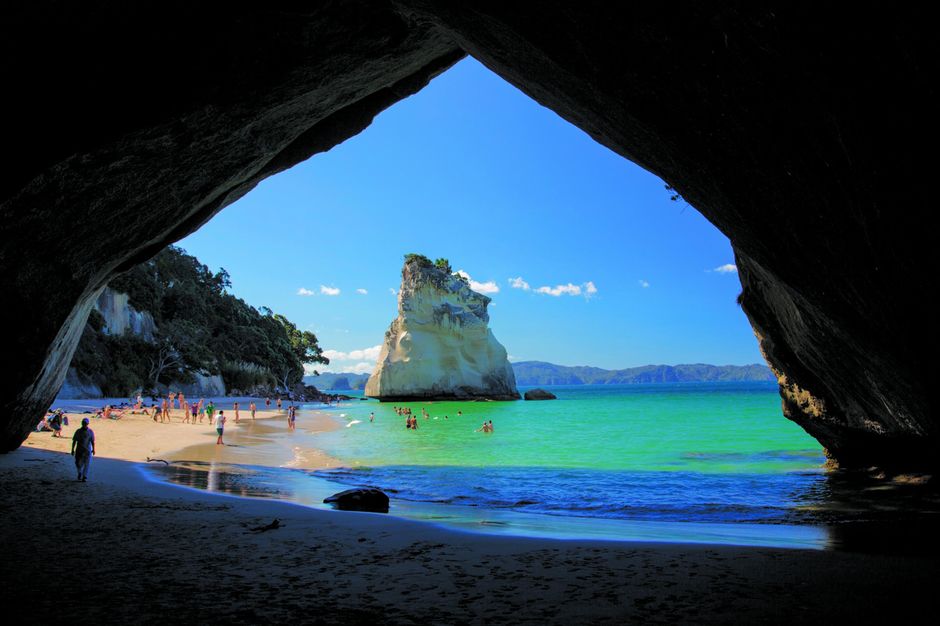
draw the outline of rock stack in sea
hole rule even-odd
[[[505,348],[497,341],[488,326],[489,316],[487,310],[490,298],[472,290],[465,279],[451,272],[449,264],[444,259],[434,264],[421,255],[406,255],[398,299],[398,315],[386,333],[376,368],[366,384],[364,395],[386,401],[437,399],[475,400],[516,400],[520,398]]]

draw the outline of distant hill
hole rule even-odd
[[[650,365],[618,370],[610,370],[587,366],[564,366],[538,361],[512,362],[517,386],[601,384],[636,384],[686,382],[719,382],[762,381],[775,382],[776,378],[766,365],[756,364],[740,366],[729,365],[719,366],[706,364]],[[370,374],[342,373],[325,372],[318,376],[304,376],[304,383],[315,386],[322,391],[363,390]]]
[[[321,391],[358,390],[363,390],[370,374],[340,373],[325,372],[317,376],[304,376],[304,382],[305,384],[314,386]]]
[[[668,383],[677,382],[715,382],[766,381],[775,382],[776,378],[766,365],[756,364],[740,366],[729,365],[719,366],[706,364],[650,365],[618,370],[610,370],[586,366],[564,366],[538,361],[523,361],[512,363],[517,385],[524,386],[549,385],[614,384]]]

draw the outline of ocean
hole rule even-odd
[[[557,537],[700,542],[821,548],[831,544],[831,524],[854,520],[871,520],[873,512],[893,511],[890,490],[871,490],[880,500],[860,499],[857,483],[841,486],[839,478],[824,469],[825,459],[820,444],[783,416],[775,383],[679,383],[673,384],[573,386],[548,387],[558,398],[552,401],[403,403],[418,417],[418,430],[408,430],[392,404],[354,399],[336,406],[306,405],[303,410],[327,411],[340,427],[327,433],[305,428],[304,411],[299,414],[297,432],[289,433],[282,421],[261,420],[238,432],[224,463],[198,461],[144,469],[152,477],[186,486],[246,496],[280,498],[320,508],[324,496],[345,488],[365,486],[380,488],[392,497],[391,514],[440,523],[463,530]],[[322,470],[296,469],[313,447],[340,461],[342,467]],[[478,432],[483,422],[492,420],[494,433]]]
[[[344,462],[348,467],[317,472],[324,479],[352,486],[377,486],[400,500],[464,505],[563,516],[660,521],[789,523],[801,520],[801,507],[811,501],[825,479],[823,453],[818,443],[793,423],[782,417],[777,386],[766,383],[681,384],[563,386],[550,388],[557,401],[406,403],[418,417],[418,430],[407,430],[391,404],[365,403],[335,410],[350,426],[323,435],[317,445]],[[484,421],[493,420],[494,433],[477,432]],[[369,422],[368,412],[375,411],[375,422]]]

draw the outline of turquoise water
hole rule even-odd
[[[297,431],[287,431],[286,419],[260,420],[231,431],[231,444],[214,459],[140,468],[150,477],[188,487],[249,497],[276,498],[322,509],[324,497],[349,486],[377,486],[391,496],[390,514],[477,532],[564,538],[695,542],[807,548],[872,546],[872,535],[883,543],[885,532],[860,533],[869,523],[895,525],[904,520],[933,529],[940,505],[936,492],[900,482],[823,471],[824,458],[819,444],[782,416],[776,385],[760,383],[552,387],[559,400],[538,402],[468,403],[407,403],[419,420],[419,430],[409,432],[391,404],[353,400],[334,407],[310,405],[303,408],[330,412],[341,428],[324,433],[300,411]],[[314,447],[344,462],[344,468],[315,471],[296,469],[296,461]],[[475,432],[485,419],[494,421],[494,434]]]
[[[345,468],[316,472],[318,477],[353,486],[376,486],[405,501],[439,503],[541,514],[654,521],[792,523],[802,521],[801,511],[811,507],[826,479],[821,469],[824,459],[820,445],[782,415],[776,385],[763,383],[724,383],[554,387],[558,400],[537,402],[465,402],[405,403],[418,418],[418,431],[408,430],[392,404],[358,403],[335,410],[346,427],[319,437],[317,445],[346,464]],[[485,419],[493,421],[495,433],[476,432]]]
[[[338,410],[348,423],[356,419],[362,422],[324,436],[318,443],[324,450],[354,466],[404,465],[417,466],[574,468],[614,470],[685,471],[716,473],[775,473],[816,468],[824,461],[819,444],[796,425],[782,417],[777,385],[768,383],[612,385],[550,387],[558,397],[557,401],[400,403],[419,417],[418,431],[405,430],[404,419],[394,413],[393,404],[368,402]],[[494,434],[475,432],[485,419],[494,421]],[[422,407],[432,415],[428,420],[420,416]],[[375,423],[369,423],[369,411],[375,411]]]

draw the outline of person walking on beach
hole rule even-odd
[[[374,420],[375,416],[374,417],[374,412],[370,412],[370,423],[375,421]]]
[[[213,400],[210,399],[209,403],[206,407],[206,415],[208,419],[210,424],[213,423],[213,416],[216,410]]]
[[[271,402],[269,397],[266,397],[265,399],[265,403],[266,409],[270,408],[270,406]]]
[[[235,420],[234,420],[236,424],[239,423],[239,403],[235,401],[233,407],[235,415]]]
[[[218,435],[216,445],[225,445],[223,439],[223,435],[224,427],[226,420],[223,410],[220,410],[215,418],[215,425]]]
[[[255,418],[256,410],[256,405],[254,401],[252,400],[249,405],[249,410],[250,408],[252,420],[256,419]]]
[[[74,432],[72,440],[71,453],[74,457],[77,471],[77,480],[84,482],[87,481],[91,458],[95,453],[95,437],[94,433],[88,426],[89,422],[89,418],[83,418],[81,427]]]
[[[281,411],[282,409],[282,401],[280,397],[279,396],[276,400],[276,407],[278,411]]]
[[[288,427],[290,431],[294,431],[296,426],[296,409],[292,404],[288,409]]]
[[[190,410],[192,417],[192,421],[191,423],[195,425],[196,423],[197,416],[198,410],[198,403],[194,403],[190,405]]]

